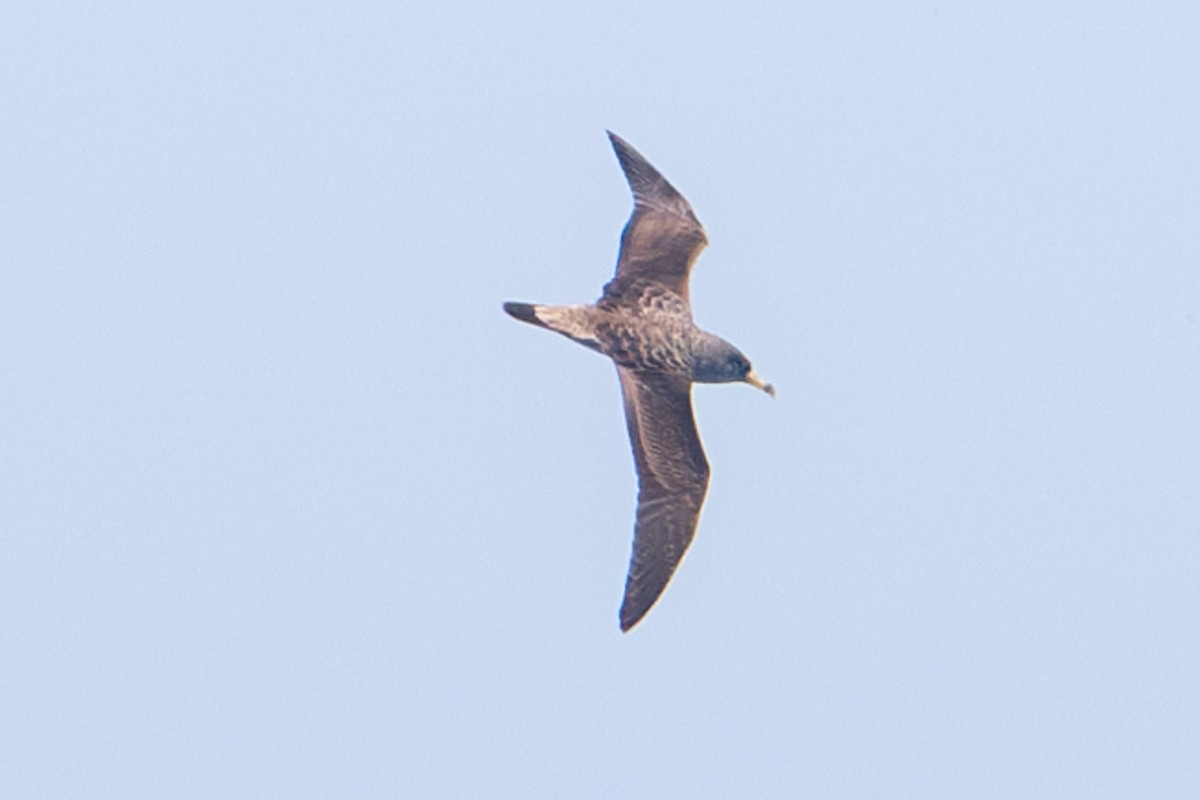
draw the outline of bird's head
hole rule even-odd
[[[701,342],[694,355],[692,374],[692,381],[707,383],[745,382],[775,397],[774,387],[760,379],[754,371],[748,358],[735,347],[718,337],[709,335]]]

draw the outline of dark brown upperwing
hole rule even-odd
[[[604,299],[619,300],[625,287],[635,282],[654,282],[663,284],[687,301],[688,297],[688,279],[692,265],[707,242],[704,230],[686,199],[651,165],[631,146],[615,134],[607,133],[632,190],[634,198],[634,210],[623,231],[619,258],[615,277],[604,289]]]
[[[664,373],[635,371],[618,367],[624,399],[627,424],[639,480],[639,493],[633,548],[620,617],[621,631],[627,631],[645,615],[663,592],[693,538],[709,481],[709,469],[695,424],[691,402],[690,381]]]

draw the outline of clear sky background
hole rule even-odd
[[[5,798],[438,798],[443,797],[1200,798],[1200,10],[1189,2],[933,3],[234,3],[8,4],[0,14],[0,788]],[[691,283],[696,321],[740,346],[781,393],[775,401],[745,386],[698,387],[695,406],[714,476],[696,542],[661,602],[630,635],[617,632],[636,490],[614,369],[594,353],[505,317],[501,301],[591,302],[611,273],[631,197],[603,130],[625,136],[689,198],[711,237]]]

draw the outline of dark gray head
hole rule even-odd
[[[705,334],[693,349],[692,381],[710,383],[745,382],[774,396],[775,392],[773,385],[764,382],[755,374],[747,357],[731,344],[711,334]]]

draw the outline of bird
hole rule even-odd
[[[691,397],[691,384],[745,382],[775,397],[774,387],[760,379],[743,353],[727,341],[698,327],[693,321],[689,297],[689,274],[708,237],[687,200],[630,144],[610,131],[606,132],[633,194],[633,210],[622,232],[615,275],[603,288],[600,298],[592,305],[547,305],[507,301],[502,308],[515,319],[554,331],[611,359],[616,365],[639,488],[632,550],[619,617],[620,630],[625,633],[642,620],[663,593],[694,537],[711,474],[695,422]]]

